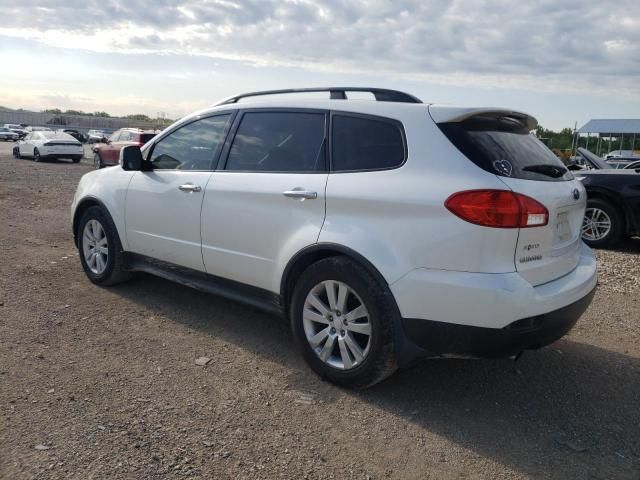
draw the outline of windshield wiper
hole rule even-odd
[[[564,167],[547,164],[535,164],[533,165],[526,166],[521,170],[528,171],[538,173],[554,178],[559,178],[563,176],[568,170]]]

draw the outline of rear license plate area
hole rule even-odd
[[[568,212],[561,212],[557,214],[555,226],[554,244],[564,243],[572,239],[572,234],[569,216]]]

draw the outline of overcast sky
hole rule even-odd
[[[543,0],[539,1],[425,0],[319,1],[215,0],[66,0],[62,1],[0,0],[0,72],[0,105],[37,109],[56,107],[107,111],[114,114],[166,112],[169,117],[178,117],[237,92],[275,88],[334,85],[375,86],[407,90],[424,101],[479,106],[501,106],[524,110],[536,116],[542,125],[556,129],[596,117],[640,117],[640,0]]]

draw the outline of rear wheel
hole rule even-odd
[[[83,156],[75,156],[77,157],[72,157],[73,164],[74,163],[79,163],[81,161],[82,157]]]
[[[35,148],[33,154],[33,158],[35,162],[39,162],[41,161],[41,157],[40,153],[37,148]]]
[[[321,260],[307,268],[297,281],[292,298],[290,311],[293,333],[307,363],[318,375],[340,385],[356,388],[365,388],[381,381],[393,373],[397,367],[392,331],[392,326],[399,314],[391,296],[365,268],[345,257],[339,256]]]
[[[624,232],[624,222],[618,210],[605,200],[599,199],[592,199],[587,201],[587,206],[582,226],[582,239],[589,245],[596,248],[604,248],[612,246],[619,242]]]
[[[93,283],[101,285],[112,285],[128,280],[132,274],[125,269],[125,260],[118,234],[111,218],[101,207],[95,206],[87,209],[83,214],[78,226],[77,237],[81,263],[86,275]]]

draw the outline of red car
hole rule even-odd
[[[94,156],[94,166],[98,169],[108,166],[117,165],[119,160],[119,155],[122,148],[129,145],[135,145],[141,147],[158,133],[152,130],[143,130],[132,128],[124,128],[116,131],[109,137],[106,143],[93,144],[92,149]]]

